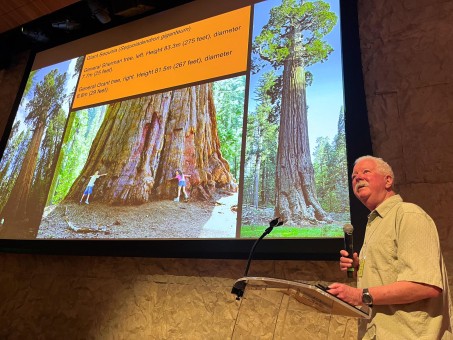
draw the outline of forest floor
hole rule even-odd
[[[156,201],[136,206],[112,206],[94,201],[89,204],[81,203],[64,203],[46,208],[40,226],[37,238],[42,239],[153,239],[222,238],[234,238],[236,234],[236,229],[238,194],[219,196],[209,202],[190,201],[186,202],[175,202],[171,200]]]

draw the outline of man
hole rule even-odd
[[[89,204],[89,198],[93,191],[93,189],[95,182],[99,177],[107,175],[107,173],[99,175],[99,171],[96,171],[94,175],[90,176],[90,179],[84,192],[80,200],[80,202],[81,204],[83,200],[86,195],[86,199],[85,203],[88,204]]]
[[[329,292],[349,303],[357,306],[372,305],[372,315],[370,320],[359,320],[359,338],[364,339],[390,340],[401,339],[453,339],[450,321],[450,300],[447,275],[442,256],[436,227],[429,215],[416,205],[403,202],[401,196],[396,194],[393,189],[394,177],[391,167],[382,159],[366,155],[356,160],[352,175],[353,193],[370,211],[363,244],[360,254],[354,253],[351,260],[347,251],[341,249],[340,268],[343,272],[354,266],[357,278],[357,288],[336,282],[329,286]]]

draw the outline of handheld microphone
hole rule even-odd
[[[345,249],[348,253],[348,258],[353,259],[353,252],[354,254],[353,245],[353,233],[354,227],[350,224],[345,224],[343,228],[344,234],[344,241]],[[347,277],[349,278],[353,278],[354,269],[353,265],[351,268],[348,268],[347,273]]]
[[[283,225],[286,221],[278,217],[269,222],[269,226],[263,233],[254,243],[249,254],[249,255],[244,275],[245,278],[248,274],[249,269],[253,253],[258,243],[276,227]],[[235,284],[232,289],[231,293],[236,295],[236,300],[240,300],[244,293],[246,285],[246,281],[240,281]]]

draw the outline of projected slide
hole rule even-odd
[[[148,37],[87,55],[84,64],[74,101],[73,108],[77,108],[128,97],[176,86],[246,71],[248,55],[249,26],[250,18],[250,6],[241,9]]]
[[[0,238],[29,239],[233,239],[260,236],[270,220],[278,215],[287,221],[272,236],[282,238],[343,237],[343,224],[350,221],[343,108],[343,93],[337,0],[302,4],[292,10],[279,1],[268,1],[231,8],[200,18],[201,8],[179,25],[142,37],[88,51],[75,50],[71,59],[37,68],[31,72],[0,165]],[[153,20],[143,22],[152,26]]]

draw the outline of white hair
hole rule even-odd
[[[354,163],[354,165],[364,160],[373,160],[376,164],[376,168],[379,173],[385,176],[388,175],[394,179],[394,173],[391,166],[381,158],[368,155],[364,155],[366,156],[359,157]]]

